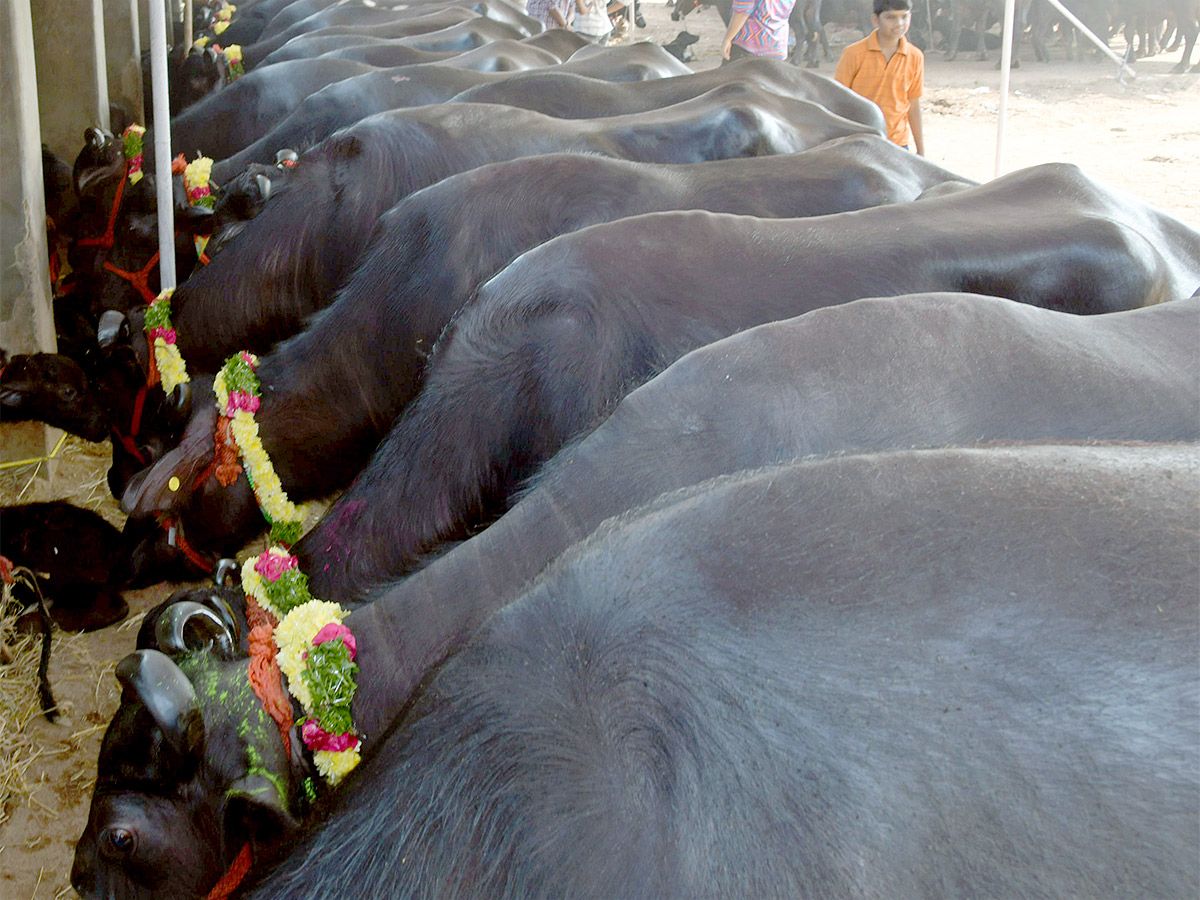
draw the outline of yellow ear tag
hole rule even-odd
[[[175,492],[179,490],[180,486],[180,481],[178,477],[172,476],[169,481],[168,484],[170,491]]]

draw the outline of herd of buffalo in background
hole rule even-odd
[[[169,396],[146,383],[150,357],[141,316],[158,289],[153,129],[145,133],[146,179],[130,184],[120,138],[92,127],[72,168],[43,152],[58,353],[12,356],[0,375],[5,420],[38,419],[114,449],[107,483],[129,517],[120,532],[91,512],[55,502],[4,508],[0,554],[38,574],[60,628],[95,630],[127,615],[122,589],[215,576],[219,589],[188,593],[238,635],[239,596],[222,565],[265,528],[245,476],[226,488],[212,476],[216,422],[211,379],[226,357],[244,349],[261,355],[260,436],[291,499],[337,498],[294,549],[316,595],[360,610],[420,607],[425,598],[463,598],[445,632],[438,614],[402,636],[403,665],[378,677],[378,732],[395,722],[437,668],[494,623],[553,559],[594,553],[600,523],[680,489],[700,508],[744,493],[775,512],[781,532],[819,526],[772,502],[776,485],[728,476],[801,458],[925,446],[1052,441],[1194,442],[1198,438],[1196,338],[1200,232],[1065,165],[1039,166],[979,186],[887,142],[875,106],[799,64],[817,64],[834,3],[796,3],[794,63],[752,58],[696,75],[682,63],[686,45],[594,47],[566,31],[548,31],[504,0],[369,7],[316,0],[246,1],[220,36],[210,32],[212,8],[198,6],[196,33],[243,50],[245,74],[235,80],[212,46],[171,56],[172,152],[214,157],[215,208],[190,207],[175,176],[177,288],[171,316],[192,381]],[[758,848],[748,825],[739,851],[768,858],[750,882],[717,869],[688,877],[619,848],[583,882],[475,869],[435,878],[438,893],[489,884],[491,894],[603,894],[614,883],[657,894],[802,894],[864,886],[894,895],[933,890],[929,871],[874,884],[822,870],[800,885],[784,863],[790,841]],[[101,843],[109,832],[93,820],[80,844],[73,881],[82,894],[119,896],[202,897],[230,860],[234,834],[270,844],[297,824],[275,809],[269,829],[251,803],[240,820],[223,806],[203,809],[222,826],[218,851],[166,829],[160,840],[187,859],[167,887]],[[1050,474],[1027,490],[1072,493],[1055,480],[1082,466],[1103,482],[1159,465],[1190,485],[1164,516],[1187,519],[1195,461],[1185,454],[1057,460],[1010,448],[1006,458],[941,457],[948,483],[908,459],[868,462],[932,493],[1032,469]],[[1182,42],[1186,69],[1199,24],[1193,0],[1077,3],[1068,4],[1102,36],[1122,24],[1142,55]],[[1195,865],[1159,859],[1193,839],[1186,808],[1196,787],[1170,771],[1185,810],[1158,848],[1137,844],[1143,863],[1099,840],[1088,852],[1166,896],[1196,888]],[[177,768],[113,762],[144,732],[138,697],[126,696],[102,754],[99,786],[170,795]],[[735,513],[680,512],[662,501],[646,517],[679,518],[680,542],[720,561],[704,534],[744,535],[743,558],[724,562],[754,582],[769,540]],[[277,896],[332,895],[321,866],[348,877],[331,830],[313,833]],[[938,47],[975,49],[998,3],[933,4]],[[739,603],[759,607],[778,634],[755,631],[743,653],[771,655],[797,620],[776,621],[764,598],[777,588],[759,582]],[[476,836],[447,827],[444,834],[397,838],[415,855],[479,853]],[[1040,882],[1032,866],[1022,875],[960,873],[972,891],[1018,892]],[[1039,59],[1047,59],[1048,4],[1020,5]],[[416,869],[402,873],[363,869],[365,884],[430,888]],[[385,764],[419,782],[420,732]],[[673,531],[651,533],[604,552],[634,562]],[[155,648],[174,597],[149,615],[138,647]],[[1162,567],[1187,587],[1193,579],[1164,537]],[[1066,855],[1091,840],[1066,819],[1056,825]],[[777,490],[802,496],[811,473],[787,470]],[[1160,655],[1185,662],[1192,651],[1178,630]],[[1068,402],[1031,385],[1088,384]],[[361,804],[383,765],[376,762],[351,791]],[[987,509],[1003,517],[1004,504],[980,495],[961,514]],[[947,363],[929,342],[976,348]],[[865,25],[870,12],[848,4],[835,15]],[[612,835],[583,832],[578,842],[608,848]],[[362,629],[395,625],[384,611]],[[897,549],[878,536],[880,560]],[[1055,572],[1065,598],[1072,578]],[[890,740],[908,745],[898,721]]]

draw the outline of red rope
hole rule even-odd
[[[139,390],[135,400],[134,408],[131,420],[129,436],[136,437],[139,435],[141,422],[147,390],[146,385],[142,385]]]
[[[100,238],[89,238],[81,239],[77,242],[79,246],[98,246],[109,249],[114,245],[114,235],[116,222],[120,205],[128,178],[128,173],[126,169],[123,173],[115,195],[106,230]]]
[[[140,432],[140,427],[147,387],[144,383],[139,389],[136,399],[130,425],[130,431],[127,435],[119,431],[114,424],[112,431],[126,451],[140,463],[145,466],[149,461],[141,451],[134,440]]]
[[[181,529],[177,528],[176,535],[176,545],[192,563],[206,573],[211,574],[215,568],[215,564],[211,561],[201,556],[187,541],[184,533]]]
[[[149,274],[159,262],[159,251],[155,252],[144,268],[136,272],[132,272],[118,268],[106,259],[102,265],[105,269],[130,282],[139,292],[148,304],[154,302],[156,295],[149,287]]]
[[[226,900],[239,885],[251,868],[252,862],[252,851],[248,841],[243,847],[227,871],[208,894],[204,900]]]

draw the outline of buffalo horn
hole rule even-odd
[[[99,346],[106,349],[112,346],[128,327],[127,320],[124,313],[111,309],[105,311],[100,317],[97,328],[97,338]]]
[[[264,202],[270,199],[271,187],[271,180],[261,173],[256,175],[256,181],[261,195]]]
[[[158,647],[170,655],[214,648],[222,659],[232,659],[234,655],[234,639],[228,627],[219,614],[207,605],[191,600],[181,600],[165,608],[155,624],[155,640]],[[189,626],[193,626],[207,642],[202,645],[190,644],[188,640]]]
[[[239,646],[241,637],[241,625],[228,601],[219,595],[212,592],[203,602],[218,615],[232,639],[234,646]]]
[[[221,558],[217,563],[214,570],[213,579],[215,586],[220,587],[225,587],[231,573],[236,572],[239,568],[236,560],[229,558]]]
[[[190,420],[192,395],[190,383],[179,383],[174,388],[171,395],[171,400],[174,416],[179,421]]]
[[[195,691],[187,677],[175,663],[159,650],[141,649],[125,657],[117,664],[116,675],[121,685],[135,693],[154,719],[170,745],[186,758],[196,758],[203,752],[205,737],[203,717]]]

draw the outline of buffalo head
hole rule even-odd
[[[94,196],[102,185],[119,180],[124,172],[126,163],[122,143],[109,132],[90,126],[84,132],[84,147],[77,156],[72,169],[72,182],[76,196],[81,199]]]
[[[240,656],[230,617],[206,604],[187,600],[174,610],[168,605],[139,644],[148,644],[122,660],[115,673],[123,688],[121,703],[103,738],[87,826],[76,847],[71,883],[84,898],[157,898],[161,900],[191,900],[205,896],[243,849],[271,844],[296,827],[302,763],[286,754],[276,726],[248,685],[248,660]]]
[[[86,374],[77,362],[61,354],[39,353],[13,356],[0,377],[0,399],[6,419],[12,421],[31,420],[42,421],[93,442],[104,440],[109,432],[108,418],[96,395]]]

